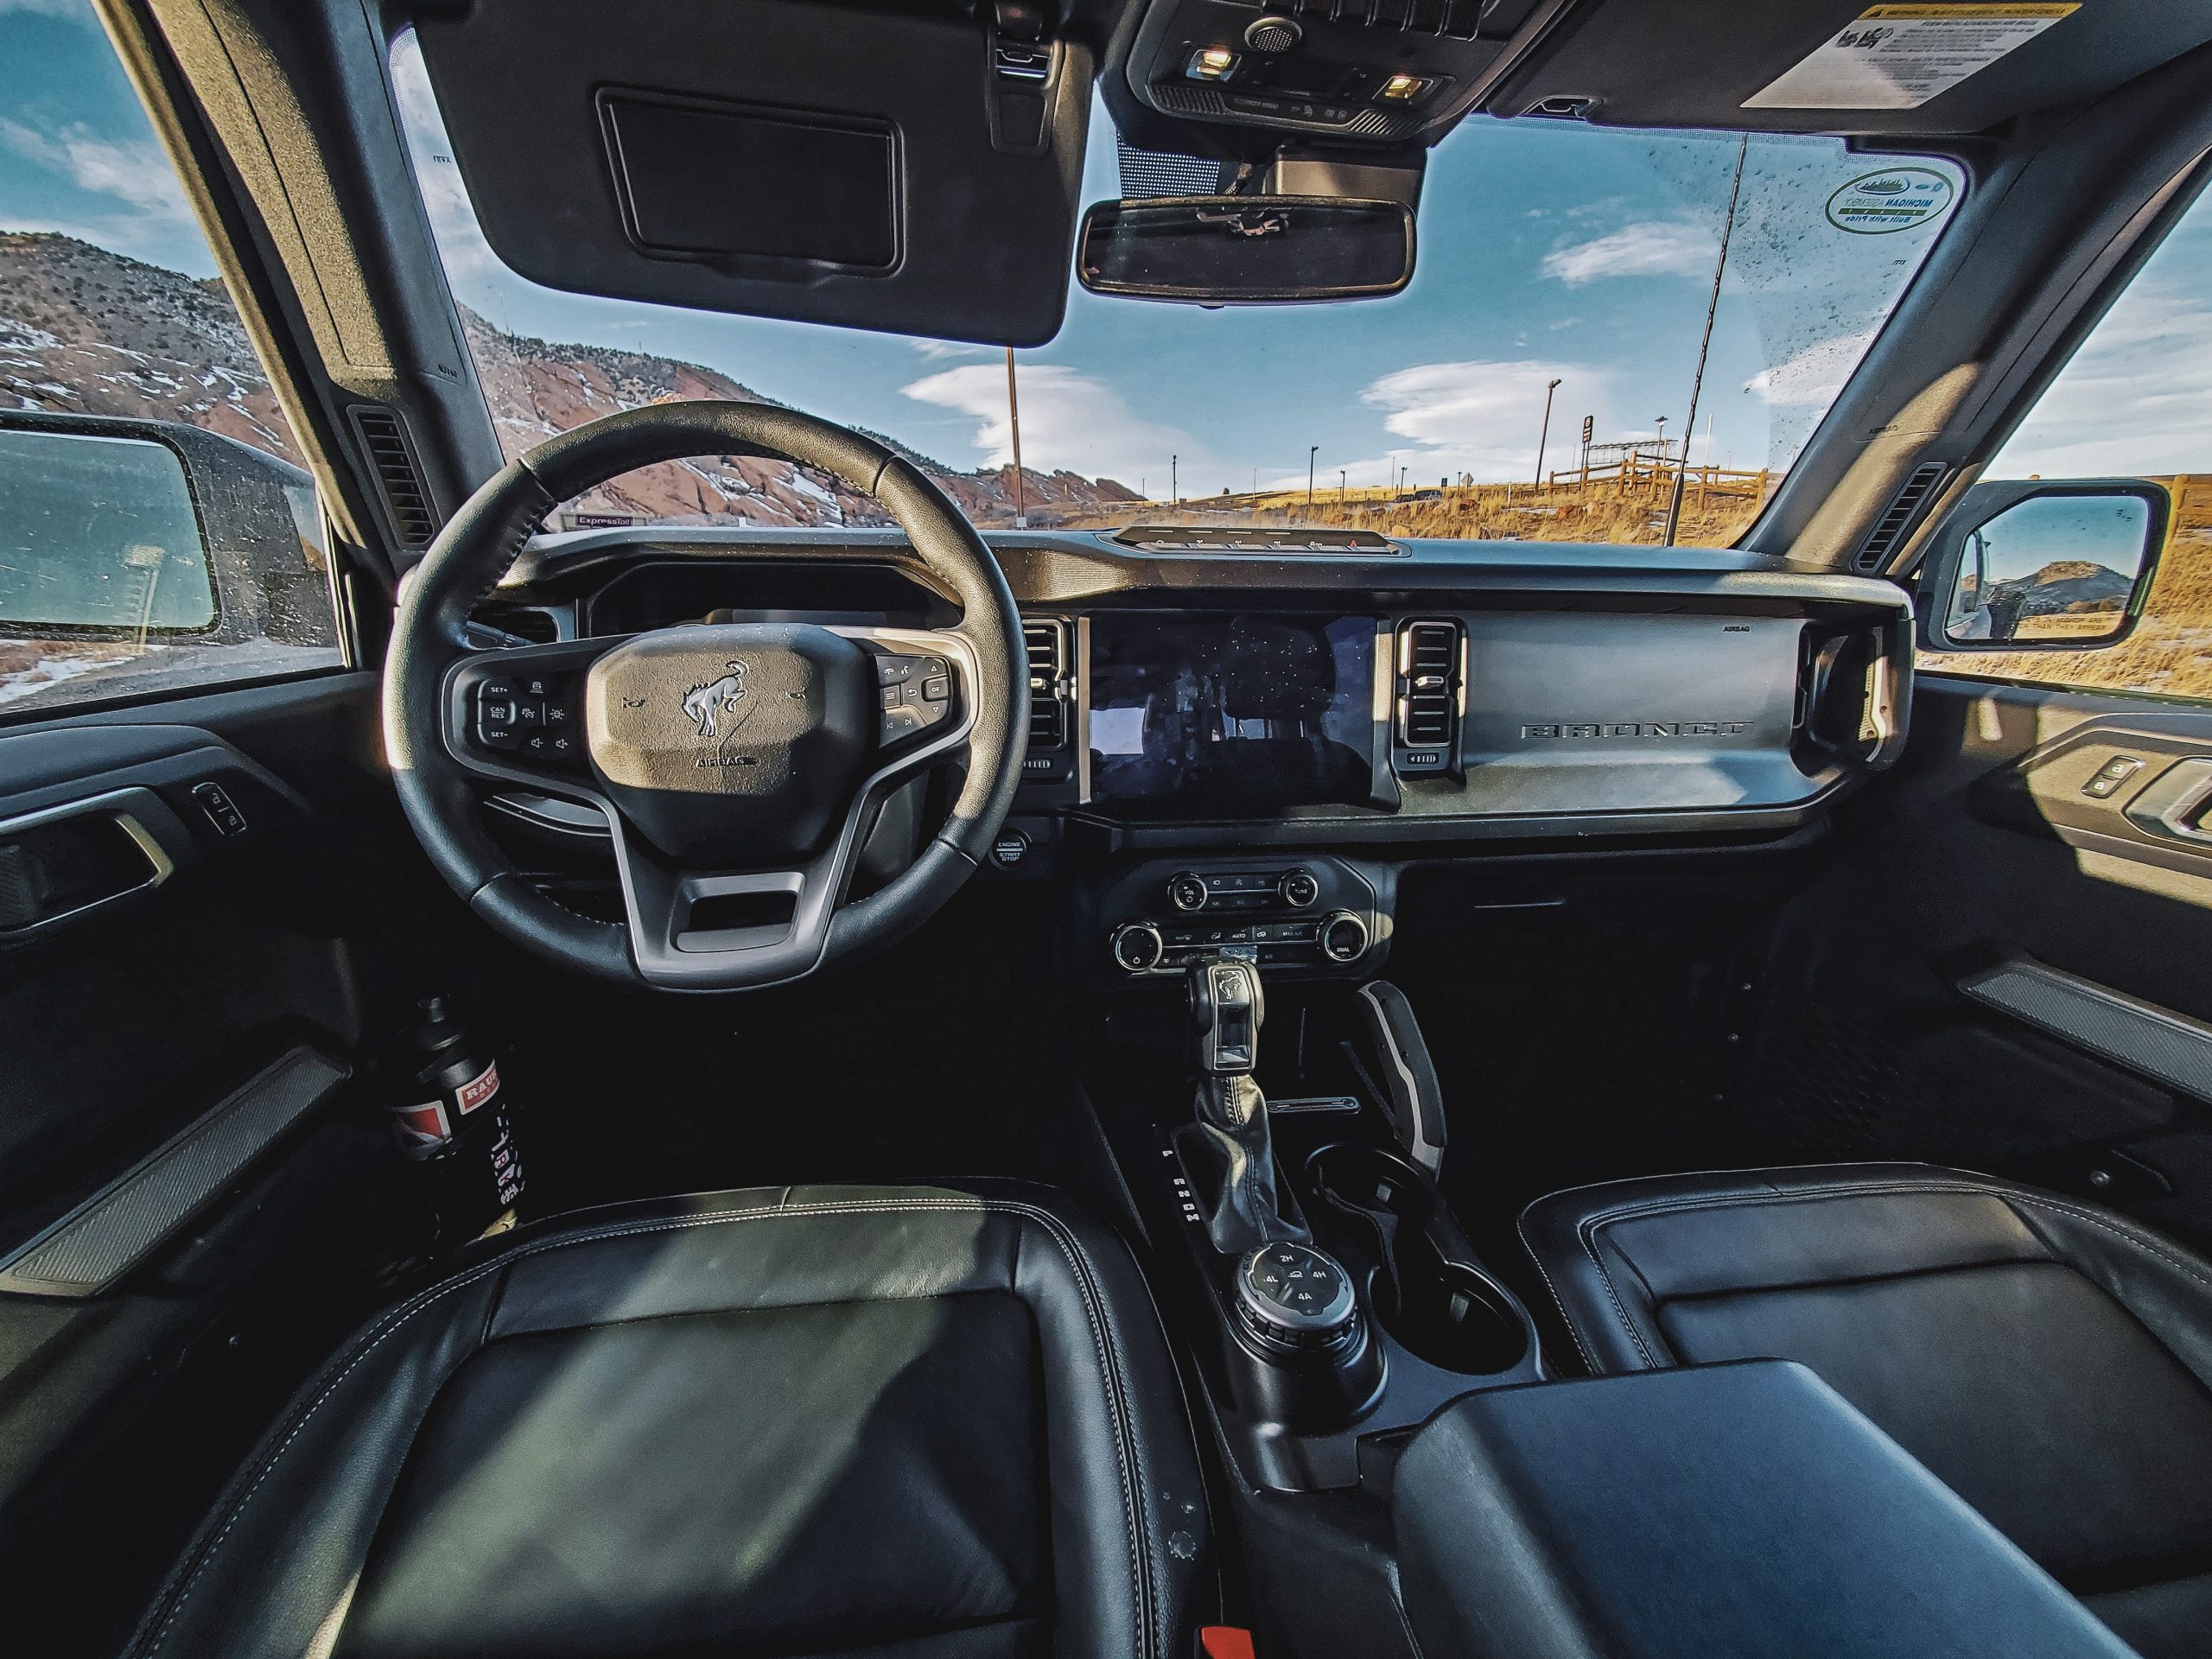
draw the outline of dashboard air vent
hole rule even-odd
[[[402,548],[411,551],[427,548],[437,533],[438,523],[404,427],[399,416],[389,410],[356,404],[348,410],[366,460],[377,478],[395,537]]]
[[[1062,749],[1067,745],[1069,724],[1069,664],[1067,623],[1056,619],[1025,620],[1023,630],[1028,664],[1031,700],[1029,748],[1033,753]]]
[[[1447,620],[1425,620],[1405,623],[1397,633],[1395,765],[1401,772],[1448,770],[1456,753],[1461,677],[1461,634],[1459,624]]]
[[[1876,574],[1885,568],[1950,468],[1947,463],[1930,461],[1917,465],[1864,542],[1853,563],[1857,571]]]
[[[554,643],[560,638],[560,623],[552,612],[532,607],[487,603],[472,613],[472,620],[530,644]]]

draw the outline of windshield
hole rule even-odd
[[[1432,152],[1419,215],[1420,261],[1411,286],[1393,298],[1325,305],[1217,308],[1101,297],[1071,286],[1066,323],[1050,346],[1020,352],[566,295],[530,283],[502,265],[477,228],[411,35],[401,38],[392,64],[415,162],[487,400],[508,454],[611,410],[671,397],[768,398],[885,437],[926,466],[978,525],[1097,529],[1141,522],[1353,524],[1392,534],[1658,543],[1675,509],[1682,543],[1732,543],[1770,496],[1942,229],[1964,181],[1948,162],[1853,155],[1836,139],[1613,130],[1565,122],[1469,120]],[[560,528],[646,523],[801,525],[887,523],[874,504],[782,462],[710,458],[634,473],[562,509]],[[1095,111],[1084,189],[1086,202],[1123,195],[1113,126]]]

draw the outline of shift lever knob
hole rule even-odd
[[[1198,1070],[1211,1077],[1230,1077],[1249,1074],[1256,1065],[1258,1031],[1264,1017],[1263,997],[1258,969],[1249,962],[1224,958],[1201,960],[1192,966],[1187,980],[1192,1015],[1197,1033]]]

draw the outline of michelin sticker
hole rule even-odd
[[[1862,175],[1841,186],[1828,199],[1825,212],[1829,221],[1841,230],[1857,234],[1879,235],[1908,229],[1942,215],[1952,204],[1954,193],[1951,182],[1941,174],[1920,167],[1898,167]]]
[[[1869,7],[1792,68],[1744,103],[1744,108],[1878,110],[1916,108],[2044,32],[2079,10],[2080,0],[2013,0],[2005,3],[1960,3],[1881,4]]]

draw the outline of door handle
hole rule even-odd
[[[2212,848],[2212,830],[2202,823],[2212,801],[2212,757],[2190,757],[2176,761],[2136,794],[2124,810],[2126,817],[2135,827],[2149,836]]]

